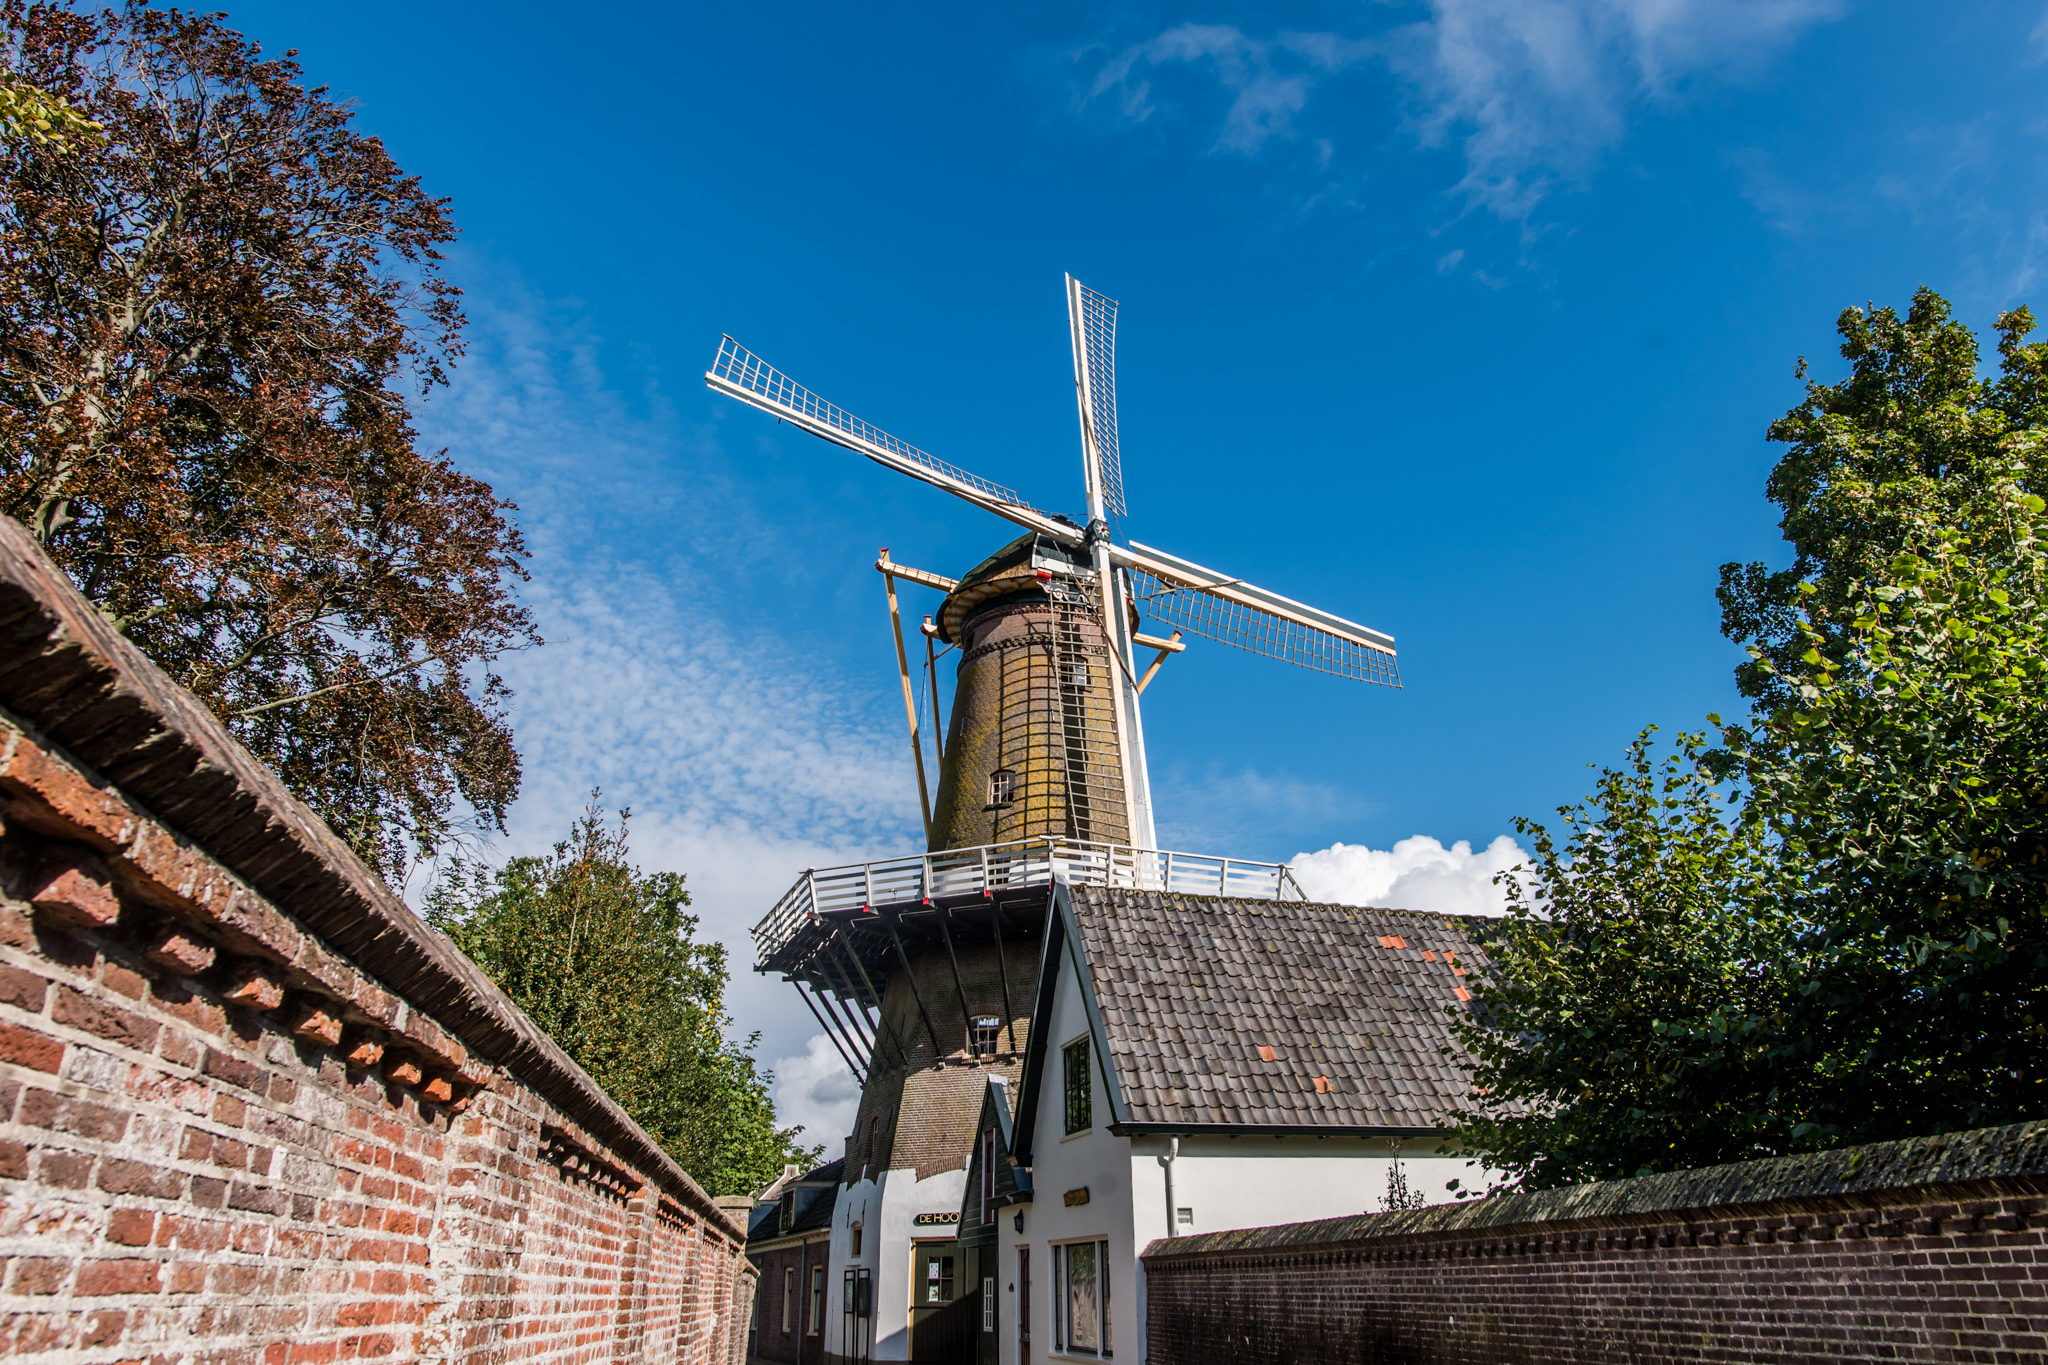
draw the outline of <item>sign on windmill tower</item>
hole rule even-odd
[[[1081,442],[1085,516],[1078,521],[1032,508],[1018,493],[914,447],[824,401],[725,336],[706,381],[710,388],[1000,516],[1025,532],[955,580],[881,557],[927,837],[925,854],[807,871],[755,928],[759,971],[786,975],[862,1083],[862,1099],[846,1154],[845,1183],[873,1185],[868,1227],[911,1226],[910,1215],[946,1212],[949,1197],[918,1193],[934,1174],[965,1168],[985,1070],[1014,1074],[1033,997],[1048,888],[1056,879],[1175,892],[1302,898],[1285,866],[1158,850],[1139,700],[1165,660],[1192,635],[1341,677],[1398,687],[1393,637],[1121,536],[1127,514],[1117,421],[1115,358],[1117,303],[1067,276],[1066,287]],[[939,776],[929,790],[917,692],[900,616],[899,581],[946,594],[927,625],[925,670],[936,725],[938,644],[959,652],[950,725],[931,739]],[[835,1242],[835,1258],[888,1268],[900,1250],[871,1242],[858,1258]],[[871,1342],[902,1326],[877,1319],[859,1327]]]

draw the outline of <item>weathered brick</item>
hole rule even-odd
[[[61,1069],[65,1044],[29,1028],[0,1022],[0,1062],[6,1062],[53,1074]]]
[[[318,1006],[307,1006],[298,1011],[291,1025],[291,1031],[297,1036],[328,1046],[336,1046],[340,1041],[343,1025],[339,1017]]]
[[[20,1102],[18,1116],[22,1124],[104,1141],[118,1141],[125,1133],[130,1116],[120,1110],[81,1099],[66,1098],[49,1091],[30,1089],[25,1092]]]
[[[129,1259],[88,1261],[79,1266],[75,1283],[75,1293],[81,1296],[98,1296],[118,1294],[147,1294],[161,1292],[161,1263],[155,1260]]]
[[[145,952],[145,957],[154,964],[183,975],[194,975],[209,969],[215,961],[217,948],[209,941],[175,927],[163,931],[154,937]]]
[[[17,796],[11,811],[17,820],[56,838],[80,840],[106,853],[126,843],[140,825],[132,809],[112,788],[95,784],[18,731],[0,774],[0,787]]]
[[[266,1087],[266,1073],[260,1064],[244,1060],[213,1049],[208,1049],[202,1068],[205,1074],[218,1078],[243,1089],[260,1094]]]
[[[127,1246],[147,1246],[152,1242],[157,1215],[145,1209],[135,1208],[117,1208],[110,1213],[104,1239],[111,1244]]]
[[[30,1012],[40,1012],[46,1002],[49,983],[45,978],[25,970],[9,966],[0,966],[0,1001]]]
[[[141,1016],[87,996],[69,986],[60,988],[51,1016],[55,1022],[83,1029],[105,1039],[139,1050],[152,1050],[161,1026]]]
[[[144,1162],[121,1158],[109,1157],[102,1161],[98,1183],[101,1189],[112,1194],[168,1199],[180,1197],[185,1188],[186,1178],[182,1172]]]
[[[59,922],[84,928],[98,928],[113,925],[120,916],[120,905],[106,865],[98,855],[83,847],[57,845],[46,851],[29,898],[35,909]]]
[[[283,1002],[284,986],[267,965],[255,962],[238,963],[231,973],[223,998],[231,1004],[244,1009],[259,1012],[274,1010]]]

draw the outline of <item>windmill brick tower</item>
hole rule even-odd
[[[992,1072],[1014,1086],[1034,1002],[1049,888],[1056,880],[1206,894],[1301,897],[1284,866],[1158,850],[1138,702],[1163,663],[1192,634],[1335,675],[1398,687],[1392,637],[1113,534],[1126,511],[1117,438],[1114,361],[1116,302],[1066,279],[1087,508],[1085,524],[1034,509],[1014,492],[935,458],[821,400],[725,337],[706,382],[711,388],[988,510],[1025,531],[957,580],[882,559],[928,844],[924,854],[806,872],[755,929],[760,970],[790,981],[863,1086],[835,1215],[826,1332],[830,1360],[969,1361],[982,1320],[981,1269],[950,1248],[978,1117]],[[958,653],[950,725],[930,738],[939,761],[936,797],[926,787],[925,743],[897,597],[899,581],[945,593],[927,628],[926,680],[936,721],[939,648]],[[1140,676],[1136,650],[1156,653]],[[1141,633],[1148,617],[1172,634]]]

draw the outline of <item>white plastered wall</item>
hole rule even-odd
[[[1055,1291],[1049,1247],[1062,1241],[1107,1239],[1113,1346],[1118,1360],[1140,1362],[1136,1254],[1140,1246],[1132,1219],[1130,1142],[1107,1131],[1112,1115],[1104,1085],[1101,1058],[1091,1039],[1091,1129],[1075,1136],[1064,1135],[1063,1047],[1089,1032],[1086,1013],[1074,984],[1074,962],[1063,945],[1057,972],[1042,1085],[1032,1138],[1034,1204],[1025,1209],[1025,1232],[1016,1233],[1013,1213],[999,1219],[1000,1361],[1007,1365],[1017,1360],[1017,1247],[1027,1246],[1030,1252],[1033,1361],[1069,1359],[1053,1349],[1051,1308]],[[1088,1203],[1070,1207],[1064,1202],[1068,1190],[1088,1190]]]
[[[843,1271],[850,1266],[865,1266],[872,1272],[874,1310],[872,1359],[876,1361],[908,1360],[911,1253],[915,1216],[927,1213],[958,1214],[965,1196],[965,1169],[945,1171],[919,1181],[913,1168],[884,1171],[876,1180],[860,1180],[841,1191],[832,1229],[827,1296],[827,1352],[838,1353],[843,1311]],[[862,1225],[862,1256],[850,1257],[851,1230],[856,1221]]]
[[[1245,1136],[1182,1138],[1174,1167],[1175,1205],[1191,1210],[1193,1222],[1179,1224],[1175,1236],[1340,1217],[1384,1210],[1394,1155],[1385,1139]],[[1432,1139],[1410,1139],[1401,1144],[1399,1159],[1410,1193],[1431,1204],[1450,1202],[1457,1195],[1445,1186],[1454,1178],[1462,1189],[1484,1190],[1488,1178],[1483,1165]],[[1166,1137],[1147,1136],[1132,1141],[1130,1180],[1140,1247],[1168,1234],[1164,1161],[1169,1145]]]

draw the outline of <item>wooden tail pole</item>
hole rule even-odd
[[[903,632],[894,575],[887,547],[881,547],[876,567],[884,576],[889,611],[892,624],[906,715],[915,764],[923,821],[928,845],[932,834],[932,811],[922,750],[921,736],[916,714],[914,690]]]
[[[932,709],[936,755],[940,763],[944,762],[944,724],[939,707],[939,688],[936,675],[935,632],[931,616],[925,616],[923,630],[927,648],[927,671],[930,701]]]

